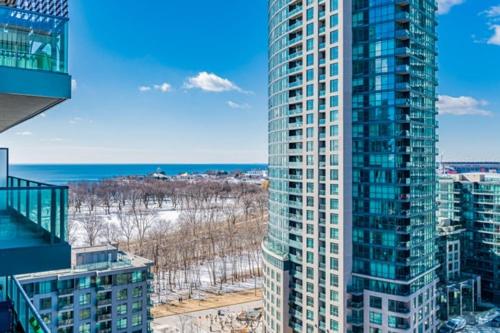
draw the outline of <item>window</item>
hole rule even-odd
[[[128,290],[126,289],[122,289],[118,292],[117,297],[118,300],[123,300],[127,299],[128,295]]]
[[[79,333],[90,333],[90,323],[84,323],[79,326]]]
[[[89,277],[83,277],[78,279],[78,288],[81,289],[86,289],[91,287],[91,278]]]
[[[308,36],[312,35],[314,32],[314,25],[313,23],[309,23],[306,28],[306,32]]]
[[[90,308],[84,308],[86,309],[81,309],[80,312],[80,320],[86,320],[90,318],[91,314]]]
[[[126,329],[127,327],[127,318],[122,318],[117,320],[117,329]]]
[[[338,47],[332,47],[330,50],[330,60],[334,60],[338,59]]]
[[[48,298],[41,298],[40,301],[40,310],[46,310],[51,308],[52,306],[52,298],[50,297],[46,297]]]
[[[134,298],[139,297],[143,296],[142,295],[142,287],[135,287],[133,290],[132,295]]]
[[[138,312],[142,310],[142,301],[136,301],[132,303],[132,312]]]
[[[335,14],[335,15],[330,16],[330,27],[334,27],[338,25],[338,15]]]
[[[122,315],[127,313],[127,304],[121,304],[117,306],[117,311],[118,315]]]
[[[129,281],[129,273],[124,273],[120,274],[117,274],[116,279],[118,285],[123,285],[128,283]]]
[[[314,63],[314,55],[312,54],[308,54],[306,58],[306,62],[307,66],[312,66]]]
[[[308,69],[310,70],[307,70],[306,75],[306,80],[309,81],[313,80],[314,78],[314,71],[312,69]]]
[[[143,272],[139,272],[141,271],[137,272],[133,272],[132,275],[132,283],[135,283],[143,281]]]
[[[314,44],[314,40],[311,38],[312,39],[308,39],[306,42],[306,50],[309,51],[313,50]]]
[[[86,305],[90,304],[91,298],[91,294],[89,293],[85,293],[87,294],[80,294],[79,297],[79,304],[82,305]]]
[[[136,314],[132,316],[132,326],[137,326],[142,324],[142,315],[140,314]]]
[[[308,111],[313,110],[314,104],[313,100],[307,100],[306,103],[306,110]]]
[[[331,44],[338,43],[338,31],[336,30],[331,32],[330,33],[330,42]]]
[[[369,315],[369,319],[370,323],[380,325],[382,325],[382,314],[380,313],[370,311]]]
[[[333,76],[337,76],[339,72],[338,69],[338,63],[332,63],[330,66],[330,75]]]
[[[382,299],[380,297],[370,296],[370,307],[380,309],[382,308]]]
[[[314,89],[313,85],[307,85],[306,90],[306,96],[309,97],[313,96],[314,94]]]
[[[314,13],[314,8],[309,8],[306,13],[306,17],[308,21],[309,20],[313,19]]]

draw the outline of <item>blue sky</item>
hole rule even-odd
[[[70,0],[70,71],[74,78],[73,99],[1,135],[2,145],[11,147],[11,160],[16,163],[227,163],[266,162],[267,158],[267,21],[267,0],[231,0],[203,1],[177,1],[149,0],[143,9],[136,0],[107,1],[95,0]],[[446,160],[500,160],[500,95],[500,0],[442,0],[439,19],[440,51],[439,82],[440,102],[442,113],[440,117],[440,152]]]

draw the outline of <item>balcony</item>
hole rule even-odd
[[[401,57],[401,58],[405,57],[409,57],[410,55],[410,48],[406,47],[395,48],[395,54],[397,57]]]
[[[67,73],[67,33],[68,19],[43,15],[36,13],[4,6],[0,6],[0,133],[5,130],[44,111],[69,98],[71,94],[71,78]]]
[[[71,250],[67,240],[67,186],[54,186],[9,176],[4,178],[3,185],[0,189],[0,263],[0,276],[13,275],[68,268],[70,267]]]
[[[50,331],[34,307],[29,298],[18,281],[12,277],[7,277],[5,280],[5,290],[8,302],[11,308],[16,314],[17,321],[22,327],[25,332],[50,333]]]

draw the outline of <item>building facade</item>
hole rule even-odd
[[[71,248],[68,242],[67,221],[68,189],[64,186],[55,186],[31,180],[18,178],[10,174],[8,148],[0,148],[0,332],[50,332],[14,275],[50,270],[71,268]],[[0,4],[0,133],[5,131],[49,109],[71,97],[71,77],[68,73],[68,48],[67,44],[68,28],[67,10],[51,11],[47,7],[36,5],[40,1],[24,1],[24,4],[9,0],[2,0]],[[66,1],[55,0],[51,1],[46,0],[44,4],[54,3],[55,8],[63,8],[55,3],[66,4]]]
[[[66,333],[74,332],[89,333],[93,332],[102,333],[106,332],[113,333],[143,333],[150,332],[150,292],[151,275],[150,271],[151,261],[122,252],[112,246],[98,246],[85,248],[72,248],[72,268],[67,270],[52,271],[21,275],[16,277],[51,332]]]
[[[436,328],[437,263],[436,258],[436,159],[436,2],[428,0],[269,0],[269,220],[268,233],[263,245],[265,268],[265,325],[268,332],[434,332]]]
[[[464,229],[464,254],[462,271],[479,275],[481,279],[481,294],[482,300],[500,306],[500,174],[490,173],[472,173],[442,176],[439,181],[439,218],[448,219],[454,224]]]
[[[461,224],[446,218],[442,218],[439,222],[438,227],[438,247],[437,258],[440,265],[438,271],[439,282],[438,285],[438,297],[439,311],[438,313],[440,320],[445,321],[455,316],[460,316],[477,310],[482,302],[481,297],[481,279],[479,275],[463,272],[464,265],[465,235],[465,230]]]
[[[0,0],[0,5],[5,5],[28,11],[35,12],[46,15],[61,17],[68,17],[68,4],[67,0]]]

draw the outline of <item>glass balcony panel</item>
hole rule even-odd
[[[31,302],[29,298],[17,280],[12,277],[8,277],[5,279],[6,283],[6,293],[7,299],[10,303],[12,308],[16,315],[18,322],[26,333],[50,333],[50,331],[45,324]]]
[[[0,267],[0,275],[21,274],[42,270],[62,269],[70,267],[70,247],[67,241],[67,186],[54,186],[13,177],[8,177],[6,187],[0,187],[0,255],[10,261]],[[33,255],[38,259],[34,262],[28,262]]]
[[[67,73],[67,40],[68,22],[67,18],[44,15],[37,13],[4,6],[0,6],[0,66],[14,67],[23,69],[36,70],[41,70],[54,72]]]

